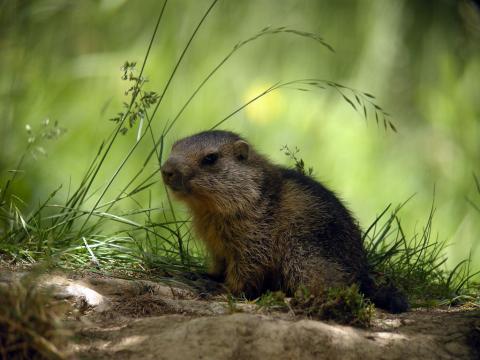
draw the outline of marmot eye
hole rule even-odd
[[[214,153],[207,155],[201,160],[202,165],[213,165],[218,159],[218,155],[217,153]]]

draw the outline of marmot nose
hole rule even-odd
[[[161,168],[162,177],[165,183],[174,190],[179,191],[184,191],[190,178],[188,168],[174,159],[169,158]]]
[[[164,169],[161,170],[163,178],[167,181],[171,179],[174,175],[174,172],[170,170],[162,170]]]
[[[164,180],[168,185],[170,182],[174,177],[177,172],[178,174],[178,171],[168,162],[161,167],[161,172]]]

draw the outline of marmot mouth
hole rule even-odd
[[[185,184],[181,184],[176,183],[172,184],[168,184],[168,186],[174,193],[179,194],[187,195],[187,194],[191,193],[191,189],[187,186]]]

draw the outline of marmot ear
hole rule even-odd
[[[249,157],[250,147],[248,143],[242,140],[237,140],[234,144],[233,146],[234,152],[235,157],[240,160],[247,160]]]

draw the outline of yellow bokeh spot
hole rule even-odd
[[[251,103],[245,109],[248,120],[258,124],[266,124],[279,117],[283,108],[283,96],[278,90],[274,90]],[[261,94],[272,85],[267,84],[258,84],[250,87],[246,92],[243,100],[247,102]]]

